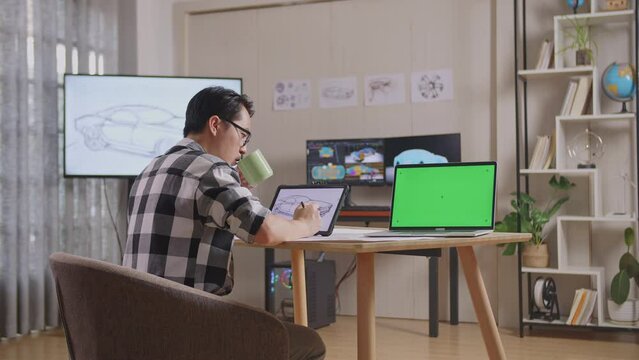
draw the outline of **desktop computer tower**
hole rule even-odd
[[[306,260],[305,262],[308,321],[309,327],[316,329],[335,322],[335,281],[336,275],[335,262],[331,260],[318,261]],[[283,321],[293,322],[294,314],[292,283],[292,271],[289,263],[274,263],[269,268],[269,281],[267,289],[267,310]]]

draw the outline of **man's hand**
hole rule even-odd
[[[272,213],[266,217],[255,236],[255,242],[259,244],[271,245],[275,245],[285,241],[295,240],[316,234],[319,230],[321,225],[321,217],[317,205],[311,202],[306,202],[297,207],[291,220],[276,214]]]
[[[246,188],[250,190],[252,190],[256,187],[250,185],[244,177],[240,169],[238,168],[237,170],[239,174],[241,185],[241,186]]]
[[[307,224],[309,228],[309,233],[305,236],[311,236],[318,232],[320,228],[321,224],[321,218],[318,207],[315,203],[311,202],[305,202],[307,203],[302,203],[297,207],[292,219],[301,221]]]

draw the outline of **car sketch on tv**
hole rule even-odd
[[[159,107],[144,105],[121,105],[77,117],[74,121],[75,129],[80,133],[87,148],[94,151],[114,150],[149,157],[155,157],[163,154],[172,146],[182,139],[182,128],[184,124],[184,118],[176,115],[169,111]]]

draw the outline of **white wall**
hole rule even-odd
[[[173,4],[185,0],[137,0],[137,35],[136,33],[138,48],[137,52],[138,64],[138,75],[174,75],[174,68],[173,53],[174,49],[173,34]]]
[[[463,159],[468,161],[496,158],[500,163],[498,187],[501,199],[497,219],[507,211],[508,194],[513,188],[514,158],[511,154],[515,146],[508,141],[501,145],[496,136],[511,138],[512,100],[512,59],[508,47],[512,42],[512,32],[502,31],[512,23],[512,2],[503,0],[461,1],[398,1],[393,12],[383,13],[385,1],[353,1],[334,2],[333,8],[342,7],[365,14],[377,14],[367,20],[351,15],[352,27],[338,29],[345,33],[340,45],[330,43],[332,55],[325,59],[329,63],[301,61],[295,71],[274,61],[273,49],[286,49],[294,37],[295,27],[305,25],[298,17],[309,6],[326,9],[327,5],[301,5],[279,10],[257,10],[247,18],[239,17],[243,22],[227,29],[229,35],[246,26],[259,26],[251,21],[280,18],[290,31],[283,34],[287,40],[279,44],[267,33],[243,45],[258,48],[261,63],[254,72],[235,74],[245,78],[245,91],[256,100],[258,107],[257,119],[254,123],[261,135],[256,140],[259,147],[275,154],[270,159],[281,175],[258,193],[267,204],[278,181],[304,182],[303,173],[295,169],[304,161],[297,155],[286,155],[277,150],[278,142],[270,142],[269,138],[278,138],[277,134],[269,133],[274,126],[260,126],[274,120],[280,126],[291,126],[295,132],[304,131],[299,125],[309,121],[332,121],[336,119],[370,119],[375,125],[368,136],[387,136],[449,132],[462,132]],[[361,82],[364,75],[380,72],[402,72],[409,76],[411,71],[437,68],[452,67],[455,74],[456,100],[454,105],[406,106],[390,109],[361,108],[342,111],[282,113],[273,114],[270,105],[271,85],[274,79],[309,76],[316,82],[322,76],[357,75]],[[181,71],[181,59],[173,59],[174,49],[185,45],[183,39],[173,44],[173,0],[138,0],[138,70],[140,74],[175,74]],[[402,293],[410,295],[410,309],[403,308],[381,294],[378,300],[378,315],[425,318],[427,314],[427,274],[426,259],[383,255],[377,257],[378,289],[388,288],[383,281],[393,281],[389,269],[401,269],[411,279]],[[516,276],[508,276],[516,271],[516,264],[510,259],[501,259],[496,248],[479,248],[478,255],[491,301],[501,324],[514,325],[516,320]],[[263,299],[261,250],[240,250],[236,259],[239,269],[235,298],[261,307]],[[372,45],[383,37],[385,26],[391,34],[411,43],[410,54],[401,54],[401,61],[393,53],[380,50],[378,61],[372,60],[361,66],[357,63],[350,63],[349,56],[359,61],[347,46],[358,45],[358,38],[374,27]],[[447,263],[445,258],[440,264],[440,305],[442,318],[447,318]],[[253,3],[269,3],[274,1],[186,1],[184,5],[203,6],[213,9],[223,6],[243,6]],[[464,280],[460,274],[461,320],[473,321],[474,315]],[[354,281],[345,283],[341,291],[343,312],[352,312],[354,308]],[[407,115],[411,120],[396,127],[390,127],[387,120],[395,113]],[[418,121],[419,116],[430,114],[439,114],[431,118],[451,119],[452,123],[447,124]],[[362,136],[353,125],[335,137]],[[356,197],[377,201],[375,195],[361,189],[356,189]],[[332,256],[338,260],[338,276],[350,259],[346,256]],[[327,25],[343,24],[347,20],[340,18],[340,12],[336,11]],[[317,138],[330,132],[312,124]],[[229,63],[258,61],[252,58],[230,59]],[[402,16],[411,19],[409,27],[401,23]],[[244,261],[242,253],[249,253],[249,261]],[[493,41],[496,25],[500,30]],[[304,140],[303,134],[293,145]],[[207,75],[186,72],[190,75]]]

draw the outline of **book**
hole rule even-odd
[[[535,167],[536,162],[537,158],[541,155],[538,154],[541,152],[542,143],[541,138],[542,137],[538,136],[532,153],[530,157],[530,160],[528,164],[528,169],[532,171]]]
[[[588,292],[587,305],[584,310],[582,314],[582,317],[580,317],[579,322],[582,325],[587,325],[591,320],[597,298],[597,291],[595,290],[591,290],[587,289]]]
[[[571,116],[578,116],[584,114],[587,109],[588,99],[591,93],[592,83],[592,78],[588,76],[580,77],[570,113]]]
[[[597,290],[583,289],[584,288],[576,290],[571,309],[570,314],[566,322],[567,325],[587,325],[591,319],[595,304],[596,304],[596,298]]]
[[[535,69],[542,69],[542,65],[546,54],[548,45],[549,45],[549,40],[545,38],[540,47],[539,53]]]
[[[553,62],[554,56],[554,45],[553,41],[549,41],[546,47],[543,60],[541,65],[541,69],[549,69],[551,66]]]
[[[537,142],[533,151],[530,162],[529,161],[528,169],[533,170],[537,170],[542,169],[546,159],[546,155],[549,150],[549,137],[545,135],[537,136]]]
[[[550,142],[549,149],[544,160],[544,165],[543,163],[542,169],[550,169],[553,162],[555,158],[556,144],[556,137],[555,132],[552,133],[550,137],[549,142]]]
[[[578,84],[578,82],[574,80],[571,80],[568,85],[568,86],[562,105],[559,115],[564,116],[569,115],[571,110]]]

